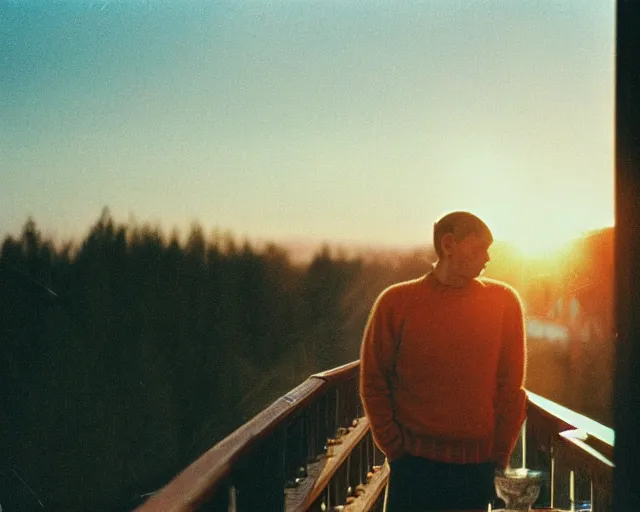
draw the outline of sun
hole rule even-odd
[[[570,174],[558,171],[552,176],[550,171],[533,174],[507,172],[500,162],[481,155],[475,161],[477,169],[484,169],[476,174],[468,173],[475,181],[466,185],[457,201],[465,206],[457,209],[472,211],[487,223],[493,234],[495,241],[507,244],[516,252],[525,259],[552,263],[566,256],[573,244],[588,232],[613,225],[613,196],[609,188],[591,186],[587,189],[572,180]]]
[[[542,219],[538,217],[528,218],[524,216],[519,218],[502,219],[502,222],[496,222],[494,229],[494,238],[513,247],[520,255],[528,259],[543,260],[553,260],[563,255],[570,247],[572,243],[583,235],[587,228],[572,222],[568,219],[557,218],[551,221],[547,218]]]
[[[583,233],[579,230],[565,229],[559,229],[556,225],[550,229],[549,227],[528,229],[524,232],[515,232],[504,238],[504,241],[510,244],[520,253],[526,257],[536,259],[544,259],[556,257],[562,253],[572,241],[579,237]]]

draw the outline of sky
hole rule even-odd
[[[106,205],[117,221],[135,220],[183,230],[196,220],[206,230],[228,230],[238,236],[273,240],[304,239],[402,246],[423,245],[430,240],[433,221],[447,210],[470,209],[488,222],[496,238],[525,244],[551,242],[573,236],[584,230],[613,225],[614,5],[612,1],[335,0],[209,1],[183,0],[0,0],[0,235],[17,234],[30,215],[44,233],[57,238],[83,237]]]

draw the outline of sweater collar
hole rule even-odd
[[[435,291],[455,295],[467,295],[479,288],[483,288],[486,286],[480,279],[476,278],[469,281],[462,287],[457,287],[444,284],[440,282],[432,271],[430,271],[425,275],[424,279],[429,288]]]

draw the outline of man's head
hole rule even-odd
[[[492,233],[486,224],[478,217],[468,212],[456,211],[445,215],[434,223],[433,239],[434,247],[439,259],[439,264],[445,264],[451,274],[466,279],[473,279],[482,273],[486,264],[490,260],[488,250],[493,241]]]

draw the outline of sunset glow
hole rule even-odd
[[[542,172],[525,176],[511,172],[498,157],[482,159],[475,155],[471,160],[475,161],[475,167],[481,172],[471,173],[474,166],[469,162],[459,174],[468,176],[465,187],[458,190],[462,199],[451,203],[451,209],[467,209],[477,214],[490,226],[495,240],[509,244],[525,257],[535,259],[554,259],[569,244],[589,231],[614,225],[613,172],[600,176],[600,186],[595,187],[588,177],[567,173]]]
[[[613,6],[607,3],[541,4],[534,2],[398,2],[397,6],[380,2],[110,2],[108,8],[93,9],[95,2],[38,2],[47,13],[16,0],[0,18],[0,29],[12,43],[2,64],[7,78],[0,107],[0,209],[0,234],[19,233],[29,214],[53,237],[81,237],[106,205],[119,222],[132,218],[185,232],[193,222],[243,237],[285,241],[292,239],[413,247],[430,243],[432,222],[443,211],[466,209],[484,217],[497,238],[512,242],[529,255],[545,254],[583,231],[611,225],[613,206]]]
[[[581,236],[585,230],[580,228],[559,222],[554,224],[538,223],[534,221],[527,222],[523,222],[524,229],[512,230],[511,231],[505,230],[501,239],[510,244],[519,252],[526,257],[534,259],[551,259],[560,255],[567,246],[573,241]]]

